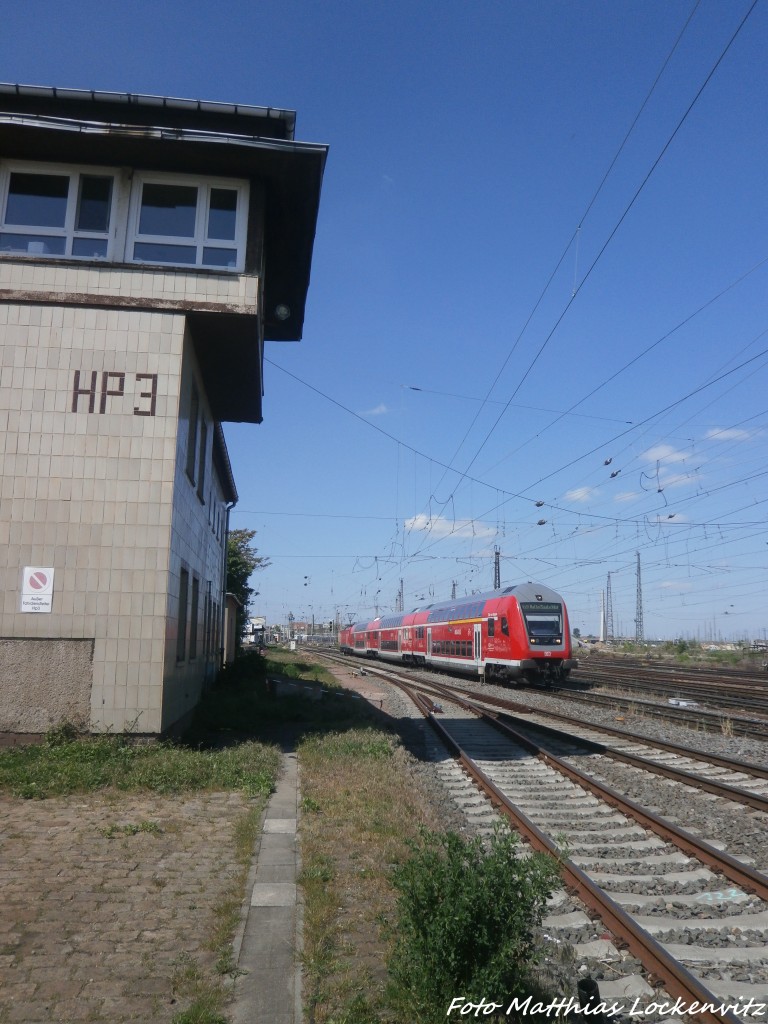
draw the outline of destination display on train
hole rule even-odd
[[[525,613],[545,613],[560,614],[562,606],[559,603],[549,602],[520,602],[521,610]]]

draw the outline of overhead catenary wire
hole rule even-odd
[[[765,349],[715,378],[711,378],[703,384],[691,390],[685,395],[649,416],[644,420],[630,428],[617,434],[613,440],[622,437],[674,407],[678,406],[691,397],[711,387],[768,354],[768,349]],[[607,523],[621,523],[638,522],[638,517],[603,516],[599,514],[550,504],[553,509],[594,521],[601,521]],[[375,430],[400,443],[399,440],[345,407],[342,403],[330,398],[311,385],[307,384],[295,375],[285,371],[290,376],[333,403],[369,425]],[[532,504],[537,503],[531,498],[525,498],[521,493],[511,493],[495,485],[487,484],[479,479],[478,482],[484,486],[490,486],[496,491],[506,495],[505,500],[483,513],[479,518],[483,519],[497,510],[498,505],[502,505],[515,498],[522,498]],[[410,559],[419,558],[430,548],[459,531],[449,530],[445,535],[434,538],[427,548],[423,547],[409,556]],[[568,466],[605,446],[605,441],[603,444],[574,460]],[[560,466],[560,470],[554,471],[550,476],[564,469]],[[387,521],[391,521],[391,517],[384,517]],[[466,521],[461,525],[466,526]]]
[[[473,456],[460,475],[465,477],[496,430],[512,401],[517,395],[581,291],[644,190],[650,179],[706,88],[740,33],[757,4],[758,0],[754,0],[751,4],[673,130],[612,229],[578,285],[567,302],[522,375],[504,407],[486,434]]]
[[[407,445],[407,449],[413,453],[414,453],[416,458],[422,458],[427,459],[430,463],[430,465],[439,466],[441,465],[438,460],[432,459],[428,456],[423,455],[423,453],[417,453],[415,449]],[[557,536],[562,537],[563,531],[563,521],[561,517],[557,523]],[[581,509],[577,508],[573,508],[572,511],[573,515],[580,515]],[[683,528],[687,528],[689,532],[694,528],[700,528],[692,524]],[[542,538],[537,540],[537,547],[540,551],[542,546],[541,544]],[[730,482],[723,486],[732,486],[736,484],[731,480]],[[499,489],[497,480],[493,484],[495,489]],[[636,516],[634,520],[629,520],[637,522],[640,517]],[[702,496],[700,500],[705,501],[707,496]],[[558,544],[556,538],[552,543],[554,545]],[[434,543],[440,543],[433,536]],[[453,467],[449,467],[453,472],[457,472]],[[617,522],[620,521],[624,522],[624,519],[619,520],[615,519],[613,520]],[[684,503],[684,507],[689,508],[690,506]],[[373,426],[368,420],[363,422],[369,422],[369,426]],[[474,479],[468,476],[469,481]],[[685,501],[690,501],[693,499],[689,498]],[[510,492],[505,492],[505,494],[510,494]],[[587,517],[589,517],[589,513],[586,513]],[[397,443],[401,443],[399,439]],[[625,476],[627,471],[625,470]],[[388,519],[390,517],[384,517]],[[608,522],[610,519],[608,516]],[[387,431],[382,431],[385,433]],[[631,434],[627,436],[632,436]],[[522,497],[518,495],[517,497]],[[499,518],[497,515],[497,520]],[[436,555],[432,557],[437,557]],[[547,532],[549,533],[549,529]],[[399,542],[399,536],[398,539]]]
[[[699,6],[700,0],[696,1],[684,24],[630,125],[596,189],[580,217],[577,225],[545,283],[523,325],[494,378],[479,409],[476,413],[449,462],[451,468],[490,397],[554,280],[574,242],[579,236],[581,229],[607,182],[638,122]],[[571,298],[562,315],[567,311],[584,282],[577,286],[575,280]],[[479,450],[464,470],[467,474],[478,454]],[[444,473],[434,490],[437,490],[445,477]],[[504,407],[504,413],[510,405],[509,400]]]

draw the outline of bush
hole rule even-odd
[[[262,682],[266,681],[267,669],[266,661],[258,652],[248,652],[240,655],[232,662],[224,666],[219,672],[216,679],[216,686],[225,688],[240,686],[251,683]]]
[[[398,893],[397,939],[389,962],[390,974],[409,1002],[418,1022],[444,1021],[451,1000],[460,995],[477,1004],[483,998],[506,1006],[511,998],[532,992],[532,966],[537,958],[534,928],[540,924],[547,901],[559,877],[556,863],[544,854],[520,856],[518,837],[498,829],[486,847],[481,839],[466,840],[456,833],[422,833],[421,843],[414,845],[414,856],[393,871],[393,884]]]

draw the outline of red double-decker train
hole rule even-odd
[[[489,682],[522,684],[526,682],[549,684],[564,679],[577,664],[572,658],[571,634],[566,606],[561,596],[545,586],[529,582],[482,594],[431,604],[406,613],[380,617],[368,622],[360,622],[343,629],[339,635],[340,649],[347,653],[480,676]]]

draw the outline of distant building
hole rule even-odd
[[[326,146],[294,142],[294,114],[286,110],[137,95],[0,85],[0,676],[0,731],[41,732],[65,719],[91,729],[160,733],[187,717],[215,672],[224,652],[225,550],[228,514],[237,496],[221,421],[261,422],[263,342],[301,339]]]
[[[253,616],[248,618],[246,625],[245,638],[247,642],[262,645],[265,643],[266,633],[266,618],[262,616]]]

